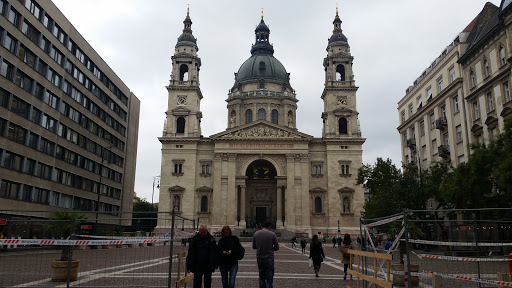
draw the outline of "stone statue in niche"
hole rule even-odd
[[[175,211],[179,211],[180,203],[180,196],[176,195],[175,197],[174,195],[173,204],[173,208]]]
[[[348,197],[344,197],[343,202],[343,213],[350,213],[350,204],[349,199]]]
[[[235,122],[236,120],[234,115],[232,115],[230,119],[230,127],[234,127],[235,126]]]

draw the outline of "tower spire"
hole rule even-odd
[[[261,19],[265,18],[264,17],[263,10],[264,9],[262,6],[261,11]]]
[[[337,32],[342,33],[341,24],[342,22],[339,16],[338,7],[338,3],[336,6],[336,13],[335,18],[333,22],[334,26],[334,28],[333,32],[335,33]]]

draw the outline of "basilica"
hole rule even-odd
[[[201,135],[201,102],[203,98],[199,78],[201,60],[198,55],[198,43],[192,33],[192,21],[187,11],[182,33],[178,38],[172,58],[171,78],[168,87],[168,102],[163,134],[158,138],[162,145],[161,180],[160,184],[159,217],[156,232],[164,233],[172,227],[168,217],[173,209],[177,215],[207,224],[211,231],[219,231],[225,224],[237,230],[249,230],[268,220],[274,229],[295,233],[316,234],[359,233],[359,219],[364,203],[363,185],[356,185],[357,171],[362,165],[362,146],[365,141],[361,134],[356,103],[356,86],[352,68],[353,60],[347,38],[343,33],[340,18],[337,11],[333,22],[334,28],[326,47],[327,54],[323,62],[325,77],[324,89],[318,100],[323,102],[324,109],[319,118],[323,120],[322,139],[298,131],[296,124],[299,97],[291,85],[291,77],[281,62],[273,56],[274,48],[269,41],[270,30],[262,17],[255,31],[255,44],[247,43],[251,54],[235,74],[235,81],[227,94],[226,129],[208,137]],[[204,97],[209,97],[207,90]]]

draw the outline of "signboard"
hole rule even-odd
[[[459,230],[471,230],[471,227],[469,226],[461,226],[460,225]]]
[[[92,225],[81,225],[80,229],[81,228],[83,230],[88,230],[92,229]]]
[[[0,225],[6,225],[7,223],[7,219],[3,218],[0,218]]]

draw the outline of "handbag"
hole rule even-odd
[[[311,268],[313,266],[313,262],[312,258],[309,258],[309,264],[308,268]]]

